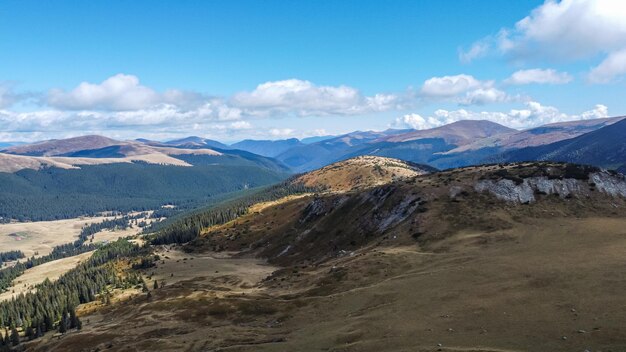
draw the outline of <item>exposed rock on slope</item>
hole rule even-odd
[[[497,180],[480,180],[475,184],[474,189],[480,192],[486,191],[491,193],[499,199],[511,202],[530,203],[536,201],[536,195],[556,195],[562,198],[573,197],[587,197],[596,189],[612,197],[619,196],[626,197],[626,181],[623,175],[588,167],[573,166],[567,166],[575,172],[579,171],[583,173],[568,174],[567,170],[560,174],[561,169],[548,166],[539,173],[539,175],[526,178],[521,178],[504,170],[505,178]]]

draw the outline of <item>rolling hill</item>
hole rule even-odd
[[[62,140],[54,140],[5,148],[5,153],[0,153],[0,191],[3,195],[0,200],[0,221],[21,220],[46,220],[96,214],[100,212],[112,210],[121,211],[157,209],[166,204],[176,204],[180,210],[191,208],[225,198],[229,194],[278,182],[290,175],[288,168],[276,160],[239,150],[199,148],[186,148],[142,143],[137,141],[119,141],[99,136],[84,136]]]

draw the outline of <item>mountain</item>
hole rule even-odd
[[[195,136],[191,136],[185,138],[168,141],[164,143],[166,145],[179,147],[190,148],[212,148],[229,149],[229,146],[220,142],[213,140]]]
[[[190,208],[222,199],[230,194],[278,182],[289,176],[291,170],[276,160],[240,150],[197,148],[192,149],[172,146],[150,145],[136,141],[119,141],[99,136],[85,136],[61,140],[54,140],[10,147],[0,154],[0,214],[0,222],[15,220],[48,220],[96,214],[103,211],[115,210],[120,211],[159,209],[162,204],[177,204],[178,209]]]
[[[337,161],[349,158],[347,155],[352,149],[364,144],[368,143],[389,135],[398,134],[406,132],[408,130],[387,130],[382,132],[366,131],[358,131],[342,135],[310,144],[297,146],[286,151],[276,156],[276,158],[297,172],[308,171],[319,168]]]
[[[190,144],[194,137],[184,140],[179,145],[158,143],[148,143],[136,141],[120,141],[100,136],[84,136],[73,138],[47,141],[10,147],[3,150],[0,154],[0,172],[14,172],[25,168],[38,169],[45,167],[72,168],[78,168],[83,165],[141,162],[156,164],[181,166],[204,165],[225,165],[258,166],[280,172],[289,172],[288,168],[278,161],[248,152],[232,150],[228,147],[224,149],[203,147],[198,144]],[[208,146],[210,140],[204,140]]]
[[[399,143],[413,141],[423,139],[441,139],[448,144],[460,146],[468,144],[480,139],[517,132],[515,130],[493,122],[485,120],[462,120],[442,126],[430,129],[412,131],[407,133],[394,135],[384,138],[382,141]]]
[[[283,140],[252,140],[248,139],[233,144],[229,147],[254,153],[260,155],[270,157],[274,157],[292,148],[305,145],[295,138]]]
[[[473,120],[460,121],[432,129],[422,130],[388,136],[351,149],[343,157],[353,157],[359,155],[373,155],[396,158],[421,164],[427,164],[433,166],[437,165],[435,161],[439,153],[444,153],[459,146],[479,140],[508,133],[514,130],[489,121]]]
[[[495,156],[505,151],[528,147],[545,145],[572,138],[591,132],[603,127],[608,126],[624,119],[624,117],[615,117],[611,118],[606,118],[587,120],[582,120],[549,124],[527,130],[514,132],[480,139],[472,143],[466,144],[448,151],[439,153],[433,157],[431,164],[439,168],[447,168],[458,167],[486,162]]]
[[[325,136],[321,136],[309,137],[301,139],[301,143],[306,144],[310,144],[333,138],[337,136],[331,135],[327,135]]]
[[[611,169],[617,170],[622,172],[626,170],[626,119],[622,119],[599,129],[574,138],[539,146],[523,148],[502,153],[489,159],[489,161],[504,162],[534,160],[544,160],[559,161],[593,165]]]
[[[141,275],[150,293],[141,293],[141,285],[111,290],[110,304],[96,301],[80,306],[79,315],[85,326],[62,337],[30,342],[26,349],[35,351],[94,350],[129,350],[344,351],[543,351],[623,350],[623,317],[614,307],[626,305],[626,282],[620,278],[626,240],[623,229],[626,224],[626,179],[621,175],[574,164],[535,162],[515,164],[476,166],[396,179],[372,187],[316,190],[291,188],[290,194],[280,193],[280,188],[267,188],[264,196],[256,194],[257,203],[235,201],[189,215],[180,229],[201,227],[194,240],[175,246],[145,246],[138,256],[114,261],[116,270],[129,270],[122,275]],[[356,180],[366,163],[330,165],[322,174],[334,172],[332,167],[344,167],[340,172]],[[371,176],[386,164],[369,163]],[[131,263],[146,263],[145,268],[129,269]],[[303,175],[285,182],[292,185]]]
[[[8,147],[3,150],[5,153],[21,155],[36,156],[60,156],[82,150],[103,148],[122,144],[123,142],[117,141],[106,137],[95,135],[86,135],[88,136],[83,136],[59,140],[51,140],[29,144]]]

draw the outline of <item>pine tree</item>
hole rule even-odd
[[[25,331],[25,336],[30,340],[34,339],[35,337],[35,332],[32,326],[29,326]]]
[[[158,283],[158,282],[156,279],[154,282],[153,289],[155,289],[155,290],[159,288]]]
[[[64,315],[59,323],[59,325],[58,329],[59,333],[63,334],[67,332],[67,321],[65,315]]]
[[[20,339],[19,334],[16,328],[13,328],[11,332],[11,343],[14,347],[19,345],[20,343]]]

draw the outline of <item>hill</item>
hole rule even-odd
[[[599,129],[574,138],[540,146],[524,148],[503,153],[490,159],[490,161],[507,162],[533,160],[546,160],[576,163],[592,165],[622,171],[626,170],[626,120],[622,120],[608,125]]]
[[[201,236],[178,250],[171,246],[154,248],[160,261],[143,272],[150,287],[157,282],[149,297],[135,290],[113,296],[111,305],[90,304],[85,306],[80,319],[88,321],[80,332],[30,345],[35,351],[83,349],[198,350],[277,351],[293,350],[426,351],[488,352],[537,350],[546,351],[623,350],[626,346],[623,331],[624,317],[614,307],[626,304],[622,293],[626,285],[619,275],[626,243],[623,234],[626,211],[626,181],[623,176],[591,167],[547,162],[471,167],[426,174],[371,187],[338,192],[307,192],[259,204],[240,216],[202,228]],[[98,338],[106,330],[106,339]],[[265,259],[264,264],[252,258]]]
[[[251,153],[233,150],[220,143],[196,137],[191,137],[168,144],[146,140],[142,141],[119,141],[100,136],[83,136],[68,139],[47,141],[10,147],[5,149],[0,154],[0,172],[13,172],[27,168],[36,170],[47,167],[53,167],[69,169],[77,169],[84,165],[93,165],[140,162],[152,164],[182,166],[209,165],[233,165],[258,166],[280,172],[289,172],[288,168],[278,161]],[[224,149],[206,147],[210,144],[225,146]]]
[[[433,168],[425,165],[420,165],[395,159],[389,158],[370,156],[362,156],[338,162],[310,172],[296,178],[294,182],[303,184],[309,187],[319,187],[326,190],[343,192],[347,191],[372,187],[437,171]]]

